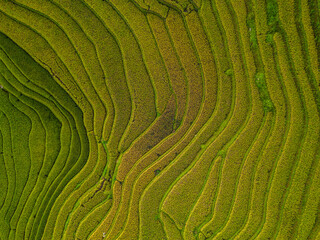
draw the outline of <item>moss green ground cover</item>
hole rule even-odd
[[[315,0],[49,0],[0,0],[0,240],[117,239],[175,240],[236,239],[320,239],[320,2]]]

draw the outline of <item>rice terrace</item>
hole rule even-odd
[[[269,239],[292,240],[320,240],[320,0],[0,0],[0,240],[226,240]]]

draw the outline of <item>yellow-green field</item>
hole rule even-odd
[[[269,239],[292,240],[320,240],[320,0],[0,0],[0,240],[166,240],[230,240]]]

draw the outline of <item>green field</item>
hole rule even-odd
[[[223,240],[271,239],[288,240],[320,240],[320,0],[0,0],[0,240],[204,240],[208,239]]]

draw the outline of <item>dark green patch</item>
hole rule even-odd
[[[158,220],[156,221],[160,220],[160,214],[158,214],[155,216],[155,220]]]
[[[320,10],[319,4],[320,6],[320,1],[308,0],[309,11],[310,13],[311,24],[314,34],[317,52],[318,54],[318,59],[320,63],[320,15],[319,8]],[[320,64],[319,67],[320,69]]]
[[[253,12],[252,12],[247,15],[246,23],[248,28],[249,33],[250,45],[253,49],[257,48],[258,44],[256,32],[255,21],[255,16]]]
[[[269,112],[274,110],[274,105],[272,102],[271,98],[270,98],[266,82],[264,73],[258,72],[255,77],[255,82],[259,92],[260,98],[262,102],[263,106],[265,112]]]
[[[157,176],[160,172],[161,170],[160,169],[156,169],[154,172],[155,175]]]
[[[278,17],[278,5],[276,0],[268,0],[266,1],[267,5],[267,24],[270,26],[277,24],[279,20]]]
[[[269,43],[273,43],[273,35],[280,30],[280,24],[278,12],[278,5],[276,0],[267,0],[266,3],[267,3],[267,7],[266,11],[267,15],[267,23],[269,27],[269,29],[266,36],[266,42]]]

